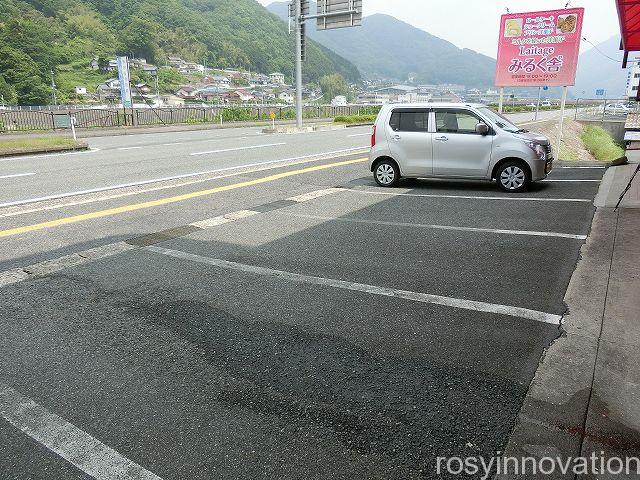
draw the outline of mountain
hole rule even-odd
[[[623,55],[619,49],[620,43],[620,36],[615,36],[580,55],[575,86],[570,89],[574,97],[581,98],[595,98],[595,90],[600,89],[605,89],[609,98],[623,98],[626,94],[627,70],[623,70],[621,64]],[[606,57],[620,60],[618,62]]]
[[[179,56],[185,59],[218,67],[243,68],[266,73],[281,71],[289,78],[294,70],[294,41],[285,24],[254,0],[0,0],[0,93],[4,98],[27,104],[46,103],[50,96],[50,71],[54,69],[56,84],[60,80],[82,79],[88,75],[85,68],[94,56],[111,57],[117,54],[127,54],[162,65],[169,56]],[[339,73],[351,81],[357,81],[361,76],[353,64],[317,43],[310,41],[304,79],[316,81],[326,74]]]
[[[422,83],[448,83],[463,84],[470,87],[490,87],[494,84],[496,60],[468,49],[460,49],[451,43],[439,38],[388,15],[374,14],[363,19],[363,25],[359,27],[317,32],[314,21],[306,24],[309,37],[354,63],[364,75],[370,78],[386,78],[400,80],[406,80],[409,74],[414,75],[416,80]],[[287,2],[275,2],[266,7],[285,21],[287,17]],[[311,11],[315,12],[316,4],[311,3]]]

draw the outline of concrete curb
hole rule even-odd
[[[47,149],[31,150],[19,152],[4,153],[0,153],[0,158],[22,157],[26,157],[34,155],[46,154],[57,153],[81,151],[87,151],[89,148],[87,144],[71,147],[49,148]]]
[[[565,298],[568,310],[563,320],[564,331],[562,336],[551,345],[543,357],[531,385],[504,453],[504,457],[546,457],[575,458],[581,454],[598,350],[598,342],[605,309],[609,277],[614,246],[617,214],[610,209],[598,209],[595,215],[590,235],[580,251],[582,256],[571,279]],[[574,479],[573,472],[565,474],[557,472],[539,478],[556,479]],[[502,480],[520,478],[516,475],[499,474],[496,478]]]

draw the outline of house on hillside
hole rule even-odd
[[[274,72],[269,75],[269,77],[271,84],[276,85],[285,85],[285,75],[282,73],[278,72]]]
[[[183,86],[178,89],[175,95],[180,98],[186,100],[193,100],[197,99],[197,89],[194,87],[190,86],[186,85],[188,86]]]
[[[216,76],[209,77],[209,82],[210,84],[220,88],[230,88],[231,84],[231,79],[225,76],[216,75]]]
[[[74,91],[75,94],[78,95],[82,96],[87,95],[87,88],[84,86],[75,86]]]
[[[135,95],[149,95],[152,91],[151,87],[147,84],[145,83],[136,83],[132,89],[132,93]]]
[[[229,93],[225,98],[226,103],[233,103],[235,104],[240,103],[248,103],[253,102],[255,98],[250,92],[240,89]]]
[[[120,83],[118,79],[112,78],[107,80],[103,83],[98,85],[96,89],[96,93],[100,101],[112,101],[120,97]]]
[[[215,86],[208,86],[197,91],[196,98],[200,99],[207,102],[218,103],[223,103],[229,90]]]
[[[294,96],[291,92],[287,91],[284,91],[279,93],[277,98],[282,101],[288,104],[293,104],[294,102]]]

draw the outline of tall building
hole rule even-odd
[[[640,57],[636,57],[629,65],[627,79],[627,83],[626,94],[628,98],[632,98],[634,99],[638,97],[640,85]]]

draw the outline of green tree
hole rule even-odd
[[[350,92],[349,86],[343,76],[337,73],[322,77],[319,81],[319,84],[326,102],[330,102],[335,97],[339,95],[349,96]]]
[[[39,69],[35,61],[24,53],[5,45],[0,47],[0,71],[6,82],[15,90],[17,103],[29,105],[49,103],[50,95],[50,90],[46,82],[46,77]]]
[[[148,19],[142,18],[136,18],[120,33],[120,38],[122,45],[122,53],[146,59],[151,62],[154,62],[157,56],[161,54],[158,44],[159,35],[158,30],[158,24]]]
[[[17,103],[17,95],[15,90],[12,86],[8,84],[2,75],[0,75],[0,103],[12,105]]]

